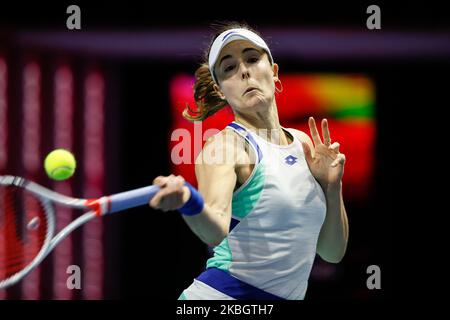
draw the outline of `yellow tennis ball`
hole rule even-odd
[[[48,176],[52,179],[60,181],[70,178],[74,174],[76,167],[76,161],[72,153],[64,149],[56,149],[48,154],[45,159],[44,164],[45,170]]]

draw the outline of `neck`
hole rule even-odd
[[[258,111],[253,113],[248,113],[235,112],[235,121],[243,125],[265,139],[266,139],[272,143],[283,145],[290,144],[285,133],[282,129],[279,120],[276,104],[274,102],[270,107],[262,111]]]

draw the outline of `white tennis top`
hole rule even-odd
[[[214,256],[207,261],[207,268],[217,268],[248,284],[284,299],[295,300],[303,299],[307,290],[308,280],[315,257],[318,237],[326,214],[326,200],[322,189],[311,173],[305,159],[301,142],[290,129],[286,129],[294,138],[290,145],[279,145],[271,143],[237,123],[232,121],[228,126],[248,141],[258,156],[258,160],[249,179],[238,189],[234,192],[232,202],[232,221],[229,234],[214,250]],[[226,292],[220,292],[195,279],[193,284],[182,293],[186,299],[200,299],[210,297],[222,299],[230,298]]]

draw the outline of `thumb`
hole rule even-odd
[[[304,150],[305,157],[308,163],[312,162],[313,160],[313,158],[311,154],[311,150],[308,144],[304,142],[302,142],[303,152]]]

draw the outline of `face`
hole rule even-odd
[[[248,41],[242,40],[238,40],[229,43],[223,48],[215,65],[215,73],[219,83],[215,88],[221,97],[226,100],[235,111],[246,112],[259,111],[270,106],[274,99],[275,85],[275,80],[278,79],[278,65],[275,64],[271,65],[267,54],[261,49]]]

